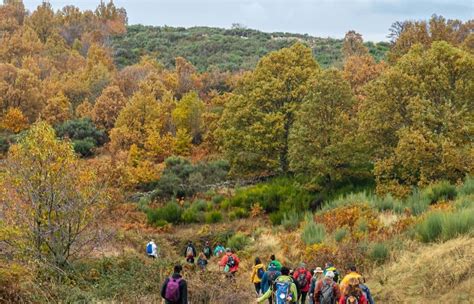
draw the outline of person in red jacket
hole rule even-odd
[[[224,268],[224,271],[230,275],[232,277],[234,277],[237,271],[239,266],[240,260],[232,251],[229,247],[226,250],[226,254],[224,255],[219,263],[220,266]]]
[[[339,301],[339,304],[350,304],[354,303],[361,304],[368,304],[367,298],[365,296],[359,286],[359,280],[356,278],[350,278],[348,283],[345,287],[342,295]]]
[[[306,265],[302,262],[293,274],[293,278],[297,286],[299,291],[298,294],[298,300],[299,300],[301,304],[305,304],[306,298],[310,288],[312,276],[310,271],[306,269]]]
[[[333,304],[338,303],[341,296],[340,290],[338,284],[334,282],[335,275],[333,271],[327,271],[323,279],[318,280],[315,287],[313,302],[314,304],[329,303]]]

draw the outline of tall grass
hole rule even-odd
[[[474,208],[470,208],[468,209],[462,209],[452,213],[447,213],[435,212],[430,214],[420,223],[416,227],[416,232],[421,241],[425,243],[439,241],[445,241],[464,234],[470,234],[474,232]]]
[[[298,228],[299,225],[302,218],[302,215],[299,213],[295,211],[290,211],[292,212],[285,213],[281,222],[281,225],[287,230],[293,230],[297,228]]]
[[[408,207],[412,214],[416,216],[420,215],[425,212],[428,208],[430,204],[430,200],[427,196],[423,195],[423,193],[417,189],[415,189],[411,196],[407,198],[404,204]]]
[[[442,200],[452,200],[456,197],[457,193],[456,187],[448,182],[449,181],[442,181],[435,184],[429,186],[424,189],[423,189],[422,193],[430,203],[431,204],[438,202]]]
[[[472,176],[467,176],[463,184],[458,187],[458,194],[463,196],[472,195],[474,194],[474,177]]]
[[[326,236],[326,230],[324,225],[323,224],[319,224],[315,222],[312,215],[307,215],[305,221],[305,225],[303,229],[303,231],[301,235],[301,238],[306,245],[311,245],[321,243],[323,242]]]
[[[390,251],[386,245],[382,243],[374,243],[369,246],[369,258],[373,261],[379,264],[381,264],[386,261],[389,256]]]
[[[250,239],[244,234],[240,232],[238,232],[230,238],[228,239],[227,243],[227,247],[232,249],[233,250],[237,251],[242,250],[250,243]]]

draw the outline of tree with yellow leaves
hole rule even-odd
[[[0,129],[3,129],[9,132],[16,134],[28,128],[28,121],[26,117],[25,117],[20,109],[16,108],[9,108],[3,116],[1,117],[0,122]]]
[[[46,122],[39,122],[34,125],[19,142],[11,147],[8,156],[6,173],[4,181],[8,192],[0,198],[2,208],[9,208],[9,212],[4,214],[8,217],[6,222],[23,232],[22,236],[28,243],[22,254],[36,258],[39,262],[47,262],[63,268],[75,253],[82,251],[89,246],[95,246],[94,240],[96,235],[91,229],[98,229],[94,225],[106,202],[104,194],[93,170],[80,167],[70,142],[57,139],[54,130]]]
[[[103,129],[108,130],[112,129],[118,116],[120,112],[126,105],[126,100],[119,88],[116,86],[110,86],[105,89],[102,93],[100,97],[97,99],[92,112],[92,117],[94,122],[98,127]]]
[[[49,124],[54,125],[59,124],[64,122],[72,117],[71,112],[71,105],[67,97],[61,92],[61,93],[54,97],[49,99],[48,100],[45,107],[42,112],[42,118],[48,122]]]
[[[172,113],[173,120],[178,130],[179,129],[183,129],[187,131],[187,133],[191,135],[193,143],[198,144],[202,141],[202,115],[204,111],[204,104],[197,94],[196,92],[189,92],[183,96]]]

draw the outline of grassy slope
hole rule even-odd
[[[112,42],[116,63],[121,67],[136,63],[142,55],[156,52],[159,60],[168,68],[173,68],[175,57],[181,56],[192,62],[201,71],[205,71],[212,67],[217,67],[222,70],[233,71],[243,69],[247,70],[254,68],[259,59],[269,52],[292,45],[296,41],[301,41],[313,48],[313,52],[320,65],[325,67],[342,65],[342,40],[338,39],[313,37],[308,35],[285,33],[265,33],[260,31],[248,29],[226,29],[206,27],[179,28],[171,27],[158,27],[138,25],[128,26],[127,34],[115,38]],[[390,46],[386,43],[373,43],[369,42],[365,44],[373,56],[378,60],[383,59]]]
[[[472,275],[474,271],[474,238],[463,237],[451,240],[447,242],[421,246],[412,250],[407,250],[402,253],[392,262],[374,270],[371,279],[368,283],[377,301],[382,303],[470,303],[474,294],[474,283]]]

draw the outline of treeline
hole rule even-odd
[[[172,68],[176,57],[183,57],[188,60],[201,72],[217,69],[223,71],[253,70],[260,58],[271,52],[290,46],[296,42],[300,42],[312,48],[314,56],[322,67],[342,66],[343,60],[342,48],[343,39],[321,38],[298,34],[286,33],[267,33],[236,25],[229,29],[206,27],[194,27],[188,28],[164,26],[160,27],[154,26],[132,25],[127,27],[127,32],[114,38],[112,43],[115,61],[120,68],[137,63],[143,55],[154,55],[167,68]],[[368,42],[363,43],[377,62],[384,59],[386,54],[390,47],[389,43],[383,42],[377,43]]]
[[[311,180],[310,184],[317,189],[347,178],[375,178],[379,193],[391,192],[401,196],[408,195],[412,186],[422,186],[444,178],[454,182],[472,172],[474,162],[472,146],[473,126],[474,69],[472,21],[464,22],[433,16],[429,21],[396,23],[391,31],[393,40],[387,62],[375,60],[360,34],[349,30],[342,43],[342,67],[323,69],[313,55],[313,50],[304,43],[297,42],[263,56],[265,52],[255,53],[262,56],[253,71],[228,72],[213,68],[202,73],[184,57],[176,57],[172,69],[149,55],[141,56],[138,62],[120,70],[114,63],[110,41],[118,42],[126,30],[126,12],[111,3],[101,3],[95,11],[82,11],[70,5],[55,13],[47,2],[29,14],[20,1],[6,1],[0,8],[1,23],[0,72],[0,145],[5,153],[22,132],[41,119],[54,127],[58,136],[71,140],[77,153],[85,157],[101,155],[94,164],[110,160],[109,170],[114,185],[130,190],[154,188],[165,169],[164,160],[172,156],[188,157],[194,162],[221,158],[229,163],[231,177],[249,177],[288,174],[303,175]],[[216,34],[251,41],[274,41],[269,34],[237,27],[230,30],[206,29]],[[180,37],[200,28],[185,31],[169,28],[147,28],[162,33],[178,33],[172,47],[179,51]],[[204,50],[199,43],[215,36],[209,34],[206,39],[194,38],[195,48]],[[239,43],[250,54],[254,47]],[[128,35],[149,39],[132,31]],[[213,50],[221,50],[219,43]]]

